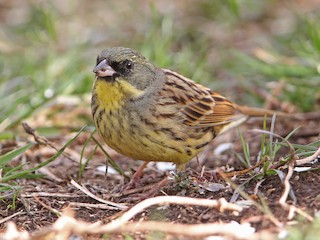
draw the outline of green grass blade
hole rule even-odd
[[[75,136],[71,139],[55,154],[46,161],[39,164],[35,167],[15,173],[9,176],[3,177],[2,181],[4,182],[8,182],[7,181],[19,178],[30,177],[30,173],[31,173],[47,165],[53,161],[61,155],[67,147],[71,145],[76,138],[83,132],[86,127],[85,125]]]
[[[237,1],[238,0],[228,0],[228,3],[230,11],[238,18],[240,18],[240,14],[239,7]]]
[[[96,129],[94,129],[87,140],[85,142],[82,148],[80,156],[80,165],[78,173],[78,178],[80,179],[82,176],[83,172],[89,161],[89,157],[86,162],[86,163],[83,164],[82,162],[84,154],[84,152],[86,148],[93,136],[93,135],[96,131]],[[95,151],[96,150],[92,151],[95,152]]]
[[[1,156],[0,157],[0,167],[2,168],[10,161],[14,158],[25,152],[27,150],[34,144],[32,143],[30,143],[25,146],[22,147],[11,151]]]
[[[111,166],[122,175],[122,176],[127,177],[122,168],[116,164],[116,163],[110,156],[107,152],[97,140],[93,137],[92,138],[94,141],[99,147],[103,152],[106,156],[109,163],[110,161]]]
[[[250,157],[250,151],[249,144],[247,142],[246,143],[242,134],[239,130],[238,128],[238,134],[239,134],[242,146],[245,157],[245,162],[244,162],[246,166],[246,167],[250,167],[251,166]]]

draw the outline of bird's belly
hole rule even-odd
[[[178,138],[167,133],[171,131],[174,133],[175,129],[170,130],[167,125],[165,127],[161,127],[161,122],[157,122],[157,129],[151,129],[149,124],[138,120],[139,118],[135,114],[131,115],[127,112],[123,112],[119,111],[106,111],[98,117],[99,114],[95,115],[94,118],[97,128],[107,145],[122,154],[134,159],[148,161],[171,162],[178,164],[182,164],[191,160],[195,155],[201,151],[213,137],[211,132],[208,132],[202,135],[197,136],[196,139],[186,137],[190,135],[190,131],[180,129],[179,131],[185,131],[187,136]],[[98,118],[104,118],[102,120]],[[175,124],[170,125],[175,126]]]
[[[175,143],[173,147],[166,139],[157,136],[151,131],[147,130],[142,126],[134,126],[130,125],[130,123],[123,121],[119,124],[111,121],[109,121],[103,129],[100,129],[100,135],[105,139],[106,144],[118,152],[133,159],[140,160],[149,161],[172,162],[176,163],[188,161],[190,157],[186,153],[183,148],[183,144],[179,144]]]

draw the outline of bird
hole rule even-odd
[[[121,47],[112,47],[104,50],[99,54],[94,68],[95,80],[93,85],[91,106],[93,119],[98,132],[107,145],[119,153],[135,160],[144,160],[143,169],[148,162],[173,162],[179,171],[183,170],[186,164],[196,156],[218,135],[246,121],[248,117],[257,116],[272,116],[274,111],[265,109],[255,108],[239,105],[229,100],[225,97],[186,77],[173,71],[155,66],[145,57],[137,51],[129,48]]]

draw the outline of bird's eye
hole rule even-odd
[[[132,69],[133,65],[132,61],[128,60],[125,62],[125,68],[129,70]]]

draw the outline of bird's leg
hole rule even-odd
[[[143,172],[146,167],[148,163],[146,160],[136,171],[132,176],[130,181],[126,186],[124,190],[128,190],[131,189],[136,188],[140,180],[143,175]]]

